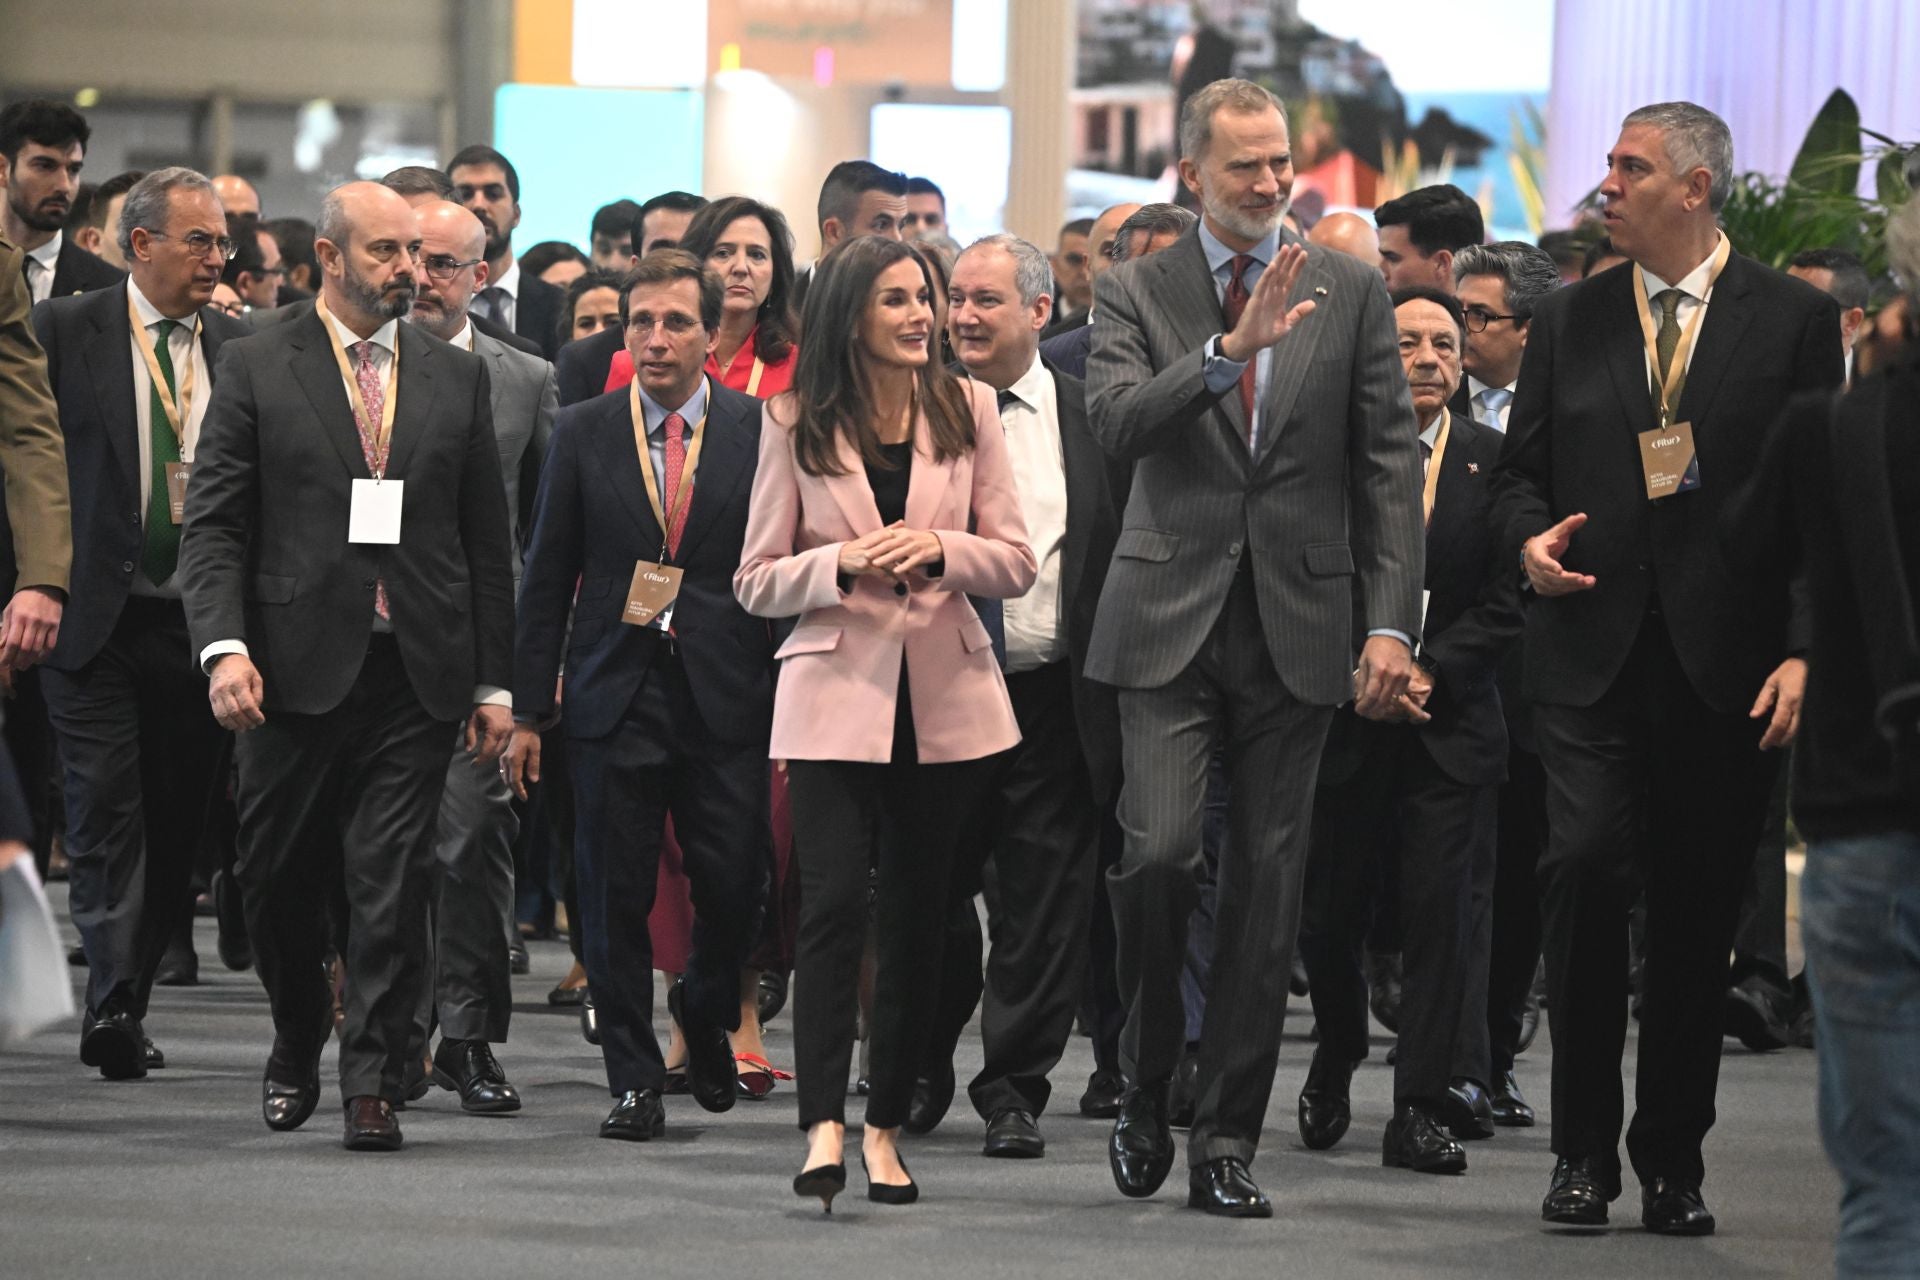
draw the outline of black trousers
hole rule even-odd
[[[800,1128],[823,1122],[845,1123],[845,1097],[856,1032],[860,967],[867,929],[870,884],[876,955],[866,1124],[894,1129],[906,1119],[917,1074],[936,1021],[934,994],[941,979],[959,851],[991,783],[996,758],[940,764],[918,763],[904,664],[896,704],[892,759],[888,764],[797,760],[789,762],[789,794],[793,831],[792,870],[802,879],[794,980],[794,1033]]]
[[[1782,768],[1769,797],[1765,820],[1755,853],[1755,859],[1743,890],[1733,949],[1732,981],[1738,982],[1750,976],[1759,976],[1784,995],[1789,989],[1786,931],[1787,900],[1785,858],[1787,839],[1788,769]]]
[[[1705,1175],[1700,1146],[1713,1122],[1722,1035],[1721,1008],[1741,890],[1750,869],[1779,759],[1756,748],[1763,726],[1738,712],[1716,712],[1700,701],[1680,667],[1661,617],[1650,614],[1628,660],[1608,691],[1592,707],[1537,706],[1535,724],[1548,779],[1549,847],[1539,871],[1543,897],[1543,934],[1553,1038],[1552,1150],[1615,1161],[1625,1109],[1620,1068],[1627,1021],[1627,914],[1636,885],[1644,882],[1647,913],[1645,987],[1638,1045],[1636,1112],[1626,1138],[1629,1157],[1643,1182],[1661,1176],[1699,1181]]]
[[[604,738],[568,740],[574,795],[574,850],[580,912],[573,926],[582,938],[582,959],[597,1012],[610,1093],[663,1088],[665,1063],[653,1026],[653,959],[648,917],[656,897],[659,850],[669,816],[684,859],[695,917],[688,969],[682,979],[687,1016],[732,1029],[739,1027],[739,974],[756,939],[768,889],[772,856],[765,744],[722,741],[701,716],[679,658],[662,646],[652,668],[619,724]]]
[[[40,670],[41,685],[58,740],[65,776],[71,914],[89,961],[87,1011],[97,1016],[114,1010],[145,1018],[154,975],[168,942],[192,913],[190,888],[222,735],[208,704],[206,679],[195,668],[182,606],[178,601],[130,596],[102,651],[79,671]]]
[[[1368,724],[1353,725],[1364,745],[1361,765],[1342,781],[1317,788],[1299,949],[1311,983],[1311,1001],[1320,1030],[1321,1051],[1354,1062],[1368,1054],[1368,989],[1361,959],[1385,867],[1397,863],[1404,979],[1394,1090],[1396,1103],[1439,1107],[1453,1078],[1462,1077],[1486,1084],[1489,1074],[1486,998],[1495,854],[1496,787],[1461,784],[1439,769],[1411,726]]]
[[[1333,708],[1301,704],[1286,691],[1272,665],[1249,572],[1239,575],[1208,638],[1188,668],[1162,687],[1119,691],[1125,781],[1119,806],[1126,851],[1109,881],[1118,941],[1118,985],[1129,1012],[1121,1044],[1122,1069],[1135,1082],[1151,1085],[1169,1081],[1183,1052],[1187,1029],[1180,980],[1203,862],[1200,836],[1210,761],[1217,746],[1224,745],[1228,772],[1228,834],[1219,865],[1216,944],[1198,1060],[1196,1120],[1188,1138],[1188,1159],[1194,1165],[1229,1155],[1250,1161],[1257,1147],[1276,1067],[1306,863],[1314,780]]]
[[[1509,751],[1508,781],[1499,788],[1497,858],[1493,889],[1491,953],[1488,967],[1487,1012],[1492,1073],[1497,1077],[1513,1069],[1528,1000],[1537,969],[1541,943],[1540,902],[1536,871],[1547,844],[1546,779],[1539,755],[1516,747]]]
[[[978,836],[969,838],[959,853],[961,890],[954,895],[938,1004],[941,1011],[928,1051],[927,1062],[951,1061],[956,1042],[979,1002],[985,1065],[969,1086],[970,1099],[983,1119],[1010,1107],[1041,1114],[1050,1098],[1049,1074],[1065,1051],[1084,979],[1102,814],[1095,803],[1073,706],[1073,673],[1065,660],[1034,670],[1010,674],[1006,682],[1023,741],[994,761]],[[977,878],[985,889],[991,946],[982,975],[980,919],[969,890]]]
[[[435,819],[445,779],[452,724],[432,717],[415,696],[392,636],[376,634],[353,687],[339,706],[315,716],[268,711],[264,724],[237,737],[239,848],[237,867],[257,969],[270,998],[277,1038],[269,1069],[280,1080],[297,1080],[331,1026],[332,997],[322,964],[329,947],[329,900],[341,889],[345,903],[345,1018],[339,1055],[342,1097],[377,1096],[399,1103],[421,986],[431,981],[427,910]],[[273,675],[265,671],[269,699]]]

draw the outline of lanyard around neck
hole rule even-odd
[[[395,413],[399,354],[397,338],[384,382],[381,414],[377,424],[373,421],[331,314],[322,298],[316,300],[316,312],[321,319],[340,372],[346,384],[353,413],[363,441],[367,446],[369,469],[374,480],[383,480]]]

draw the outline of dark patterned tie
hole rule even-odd
[[[1250,297],[1244,278],[1246,272],[1256,261],[1250,254],[1239,254],[1232,259],[1229,278],[1224,295],[1224,312],[1227,331],[1231,332],[1238,324]],[[1258,357],[1256,353],[1248,359],[1239,381],[1239,393],[1246,419],[1249,446],[1253,437],[1255,400],[1255,379]]]
[[[177,382],[170,345],[171,333],[183,326],[170,319],[162,319],[157,326],[155,354],[165,385],[154,384],[151,389],[150,422],[150,494],[147,505],[141,565],[143,576],[156,587],[168,581],[177,568],[181,532],[171,518],[171,501],[167,480],[167,466],[181,460],[180,445],[167,414],[166,403],[177,397]]]
[[[1652,398],[1656,417],[1661,414],[1663,402],[1663,389],[1680,339],[1680,327],[1677,315],[1679,303],[1685,295],[1678,289],[1667,289],[1656,295],[1652,301],[1661,307],[1661,323],[1656,335],[1657,366],[1653,381]],[[1676,385],[1674,400],[1669,409],[1676,410],[1681,387]]]

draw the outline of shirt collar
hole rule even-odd
[[[366,340],[389,354],[396,350],[398,321],[389,319]],[[329,311],[326,316],[344,350],[351,351],[352,347],[363,340]]]
[[[454,335],[450,341],[452,345],[459,349],[471,352],[475,350],[475,331],[469,318],[463,318],[462,328]]]
[[[1724,233],[1717,233],[1715,244],[1703,261],[1679,281],[1668,283],[1643,266],[1635,266],[1641,273],[1647,296],[1650,300],[1666,289],[1673,288],[1698,302],[1706,299],[1713,260]]]
[[[1483,391],[1496,389],[1506,391],[1511,395],[1517,385],[1517,381],[1497,388],[1480,380],[1476,377],[1468,374],[1468,398],[1470,402],[1478,403],[1480,395]]]
[[[143,328],[151,329],[163,320],[170,319],[183,326],[192,327],[197,317],[193,315],[181,318],[167,317],[145,295],[130,275],[127,279],[128,293]]]
[[[1199,237],[1210,271],[1217,277],[1239,252],[1223,243],[1211,230],[1203,217],[1199,224]],[[1277,226],[1248,253],[1264,266],[1272,261],[1277,252],[1280,232]]]
[[[1038,411],[1042,405],[1044,392],[1051,376],[1036,351],[1030,366],[1024,374],[1008,387],[1007,391],[1027,407]]]
[[[638,392],[645,420],[647,433],[650,438],[663,437],[665,420],[670,412],[678,412],[691,429],[705,414],[708,397],[708,386],[706,377],[702,375],[692,394],[685,403],[676,408],[662,407],[641,387]]]
[[[57,231],[44,245],[26,252],[28,256],[50,271],[54,269],[56,261],[63,244],[64,231]]]
[[[520,265],[516,258],[498,278],[489,282],[488,287],[497,287],[507,295],[517,300],[518,284],[521,276]]]

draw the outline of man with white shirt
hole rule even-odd
[[[139,1078],[165,1061],[142,1029],[151,988],[165,945],[191,910],[189,883],[221,738],[194,673],[178,574],[182,492],[212,395],[215,354],[246,328],[207,305],[232,247],[221,206],[205,176],[174,167],[150,175],[127,192],[116,234],[133,271],[123,286],[44,302],[32,314],[58,404],[72,501],[73,554],[70,597],[41,680],[64,767],[72,914],[90,965],[81,1059],[110,1079]]]
[[[435,980],[422,991],[408,1063],[411,1096],[424,1091],[426,1082],[413,1074],[428,1042],[436,1011],[442,1038],[433,1058],[432,1080],[460,1094],[463,1109],[475,1115],[518,1111],[521,1101],[489,1047],[507,1039],[511,1006],[509,953],[514,933],[513,842],[519,827],[507,786],[498,769],[478,768],[463,742],[456,741],[447,773],[434,844],[433,934]],[[517,549],[522,475],[535,475],[557,412],[554,373],[549,363],[478,331],[470,322],[467,309],[486,272],[484,227],[468,209],[443,200],[414,206],[422,238],[415,279],[417,292],[407,322],[457,347],[483,357],[489,368],[493,423],[509,521]],[[517,586],[521,562],[516,550],[512,569]]]
[[[1526,343],[1527,330],[1536,301],[1562,284],[1558,269],[1550,256],[1534,245],[1514,241],[1464,247],[1453,257],[1454,291],[1462,306],[1467,334],[1463,362],[1466,376],[1448,408],[1454,417],[1469,418],[1504,433]]]
[[[1497,511],[1534,594],[1525,614],[1525,688],[1547,777],[1548,849],[1538,869],[1553,1042],[1552,1148],[1559,1158],[1541,1212],[1553,1224],[1600,1226],[1621,1190],[1619,1147],[1625,1109],[1620,1067],[1626,1032],[1627,905],[1642,885],[1647,906],[1645,988],[1638,1043],[1636,1109],[1625,1145],[1642,1186],[1641,1222],[1655,1234],[1707,1235],[1716,1225],[1702,1198],[1702,1143],[1714,1120],[1724,995],[1741,889],[1752,864],[1778,757],[1798,729],[1807,623],[1789,591],[1787,562],[1758,573],[1733,571],[1720,533],[1730,502],[1759,465],[1765,429],[1791,395],[1840,385],[1837,305],[1810,286],[1732,252],[1715,219],[1733,187],[1732,140],[1724,121],[1693,103],[1659,103],[1626,116],[1599,189],[1609,236],[1631,263],[1538,301],[1496,480]]]
[[[1086,970],[1086,949],[1101,824],[1118,794],[1118,713],[1112,691],[1084,679],[1082,664],[1117,530],[1114,467],[1087,430],[1083,384],[1046,364],[1037,349],[1050,309],[1048,259],[1037,246],[1005,233],[977,241],[960,255],[954,267],[948,323],[954,349],[968,375],[996,390],[1019,498],[1040,570],[1032,591],[1004,606],[1006,680],[1023,740],[1003,758],[977,846],[995,891],[988,895],[992,949],[986,965],[982,1022],[985,1064],[968,1089],[975,1108],[987,1124],[984,1155],[1032,1158],[1045,1153],[1037,1119],[1050,1097],[1049,1074],[1068,1044]],[[981,989],[979,975],[951,967],[938,1004],[946,1012],[927,1070],[951,1098],[953,1046]],[[956,910],[949,955],[979,957],[978,925],[970,892]]]
[[[271,998],[276,1036],[263,1081],[262,1116],[273,1130],[298,1128],[318,1104],[318,1060],[333,1019],[322,961],[328,942],[327,901],[342,890],[347,903],[346,1014],[339,1060],[348,1149],[393,1150],[402,1144],[392,1106],[403,1098],[409,1040],[426,966],[424,926],[437,811],[447,776],[447,741],[463,719],[475,768],[492,764],[511,729],[513,581],[507,508],[494,437],[486,362],[398,323],[413,301],[421,231],[404,198],[365,181],[328,193],[316,227],[323,288],[313,310],[233,343],[223,352],[188,497],[180,570],[194,653],[211,678],[208,696],[217,720],[237,733],[238,877],[261,978]]]
[[[564,305],[564,291],[522,271],[512,249],[512,234],[520,221],[520,183],[516,169],[504,155],[485,145],[470,145],[456,154],[445,169],[454,187],[454,199],[474,213],[486,229],[485,258],[489,268],[489,281],[474,300],[475,313],[539,345],[548,360],[556,357],[560,344],[559,321]]]
[[[80,113],[64,103],[45,100],[16,101],[0,112],[0,183],[7,195],[0,209],[0,232],[24,252],[23,265],[32,302],[113,286],[124,274],[79,246],[63,229],[78,190],[90,128]]]

